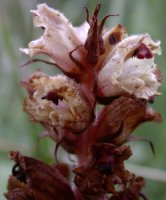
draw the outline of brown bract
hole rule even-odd
[[[33,158],[23,156],[18,152],[11,152],[10,155],[12,160],[14,160],[16,164],[14,168],[13,169],[13,175],[10,176],[8,183],[8,191],[6,195],[7,199],[10,200],[56,200],[54,199],[61,200],[75,200],[74,195],[67,182],[67,181],[55,166],[51,166]]]
[[[132,133],[135,129],[138,126],[142,123],[150,121],[153,121],[160,122],[162,119],[159,113],[155,112],[151,107],[149,107],[146,101],[132,97],[120,97],[112,102],[110,105],[104,107],[99,116],[99,117],[96,129],[96,137],[98,142],[109,142],[118,145],[120,145],[124,143]]]
[[[94,66],[97,64],[100,55],[104,54],[105,50],[104,43],[102,36],[103,27],[107,16],[102,20],[101,24],[99,24],[98,20],[98,16],[100,8],[100,4],[98,4],[95,9],[93,15],[92,19],[90,22],[89,16],[89,12],[87,8],[86,7],[87,17],[87,22],[88,22],[90,26],[85,44],[84,44],[87,51],[87,57],[88,63]]]

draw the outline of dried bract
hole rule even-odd
[[[98,124],[96,129],[96,133],[97,141],[108,142],[118,145],[120,145],[124,143],[132,133],[135,129],[138,126],[142,123],[150,121],[159,122],[162,120],[160,114],[156,112],[151,108],[148,106],[146,101],[135,98],[130,97],[120,97],[109,105],[104,107],[100,114],[100,116],[98,120]]]

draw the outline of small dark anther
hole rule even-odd
[[[108,175],[112,173],[112,163],[110,162],[105,162],[107,163],[102,162],[97,164],[97,169],[101,174]]]

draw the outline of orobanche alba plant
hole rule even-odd
[[[8,200],[112,200],[130,200],[147,199],[141,191],[145,184],[144,177],[138,177],[134,174],[126,169],[124,163],[132,154],[131,146],[125,145],[127,141],[131,140],[131,135],[136,128],[141,124],[145,122],[160,122],[161,118],[160,114],[154,111],[150,105],[160,93],[158,91],[162,79],[160,71],[155,62],[155,56],[160,54],[160,41],[154,41],[148,33],[133,35],[128,35],[127,30],[123,25],[119,24],[110,29],[105,27],[105,22],[110,15],[105,16],[100,22],[98,18],[100,8],[100,4],[97,5],[92,16],[86,7],[86,21],[79,27],[73,27],[67,18],[60,12],[49,7],[45,4],[39,4],[36,10],[32,10],[33,18],[35,26],[44,29],[44,33],[40,38],[29,43],[28,48],[20,50],[31,57],[36,55],[43,54],[48,56],[48,60],[32,59],[31,62],[42,61],[52,65],[60,69],[63,74],[53,74],[51,76],[40,71],[36,71],[32,75],[22,82],[28,94],[24,101],[23,106],[25,112],[27,112],[31,120],[42,125],[45,130],[45,135],[51,138],[55,143],[55,158],[59,146],[63,147],[67,154],[71,154],[75,155],[75,160],[73,164],[63,163],[59,160],[51,164],[47,164],[42,161],[29,157],[23,155],[19,152],[11,152],[10,156],[15,162],[11,175],[8,182],[8,190],[5,195]]]

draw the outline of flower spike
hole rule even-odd
[[[147,199],[141,191],[145,184],[144,177],[138,177],[126,169],[125,162],[132,154],[132,149],[125,144],[132,139],[134,130],[142,124],[146,122],[159,122],[162,120],[161,115],[152,109],[150,105],[160,93],[158,91],[162,81],[162,76],[160,70],[155,62],[155,56],[161,54],[160,45],[160,41],[153,41],[148,33],[128,36],[127,30],[123,25],[119,24],[110,29],[105,28],[105,23],[108,17],[118,15],[107,15],[99,22],[99,14],[101,5],[97,4],[91,18],[88,8],[86,8],[86,21],[79,27],[73,27],[67,18],[60,12],[49,7],[45,4],[39,4],[36,10],[31,11],[33,15],[34,26],[43,28],[44,33],[40,38],[29,43],[28,48],[21,51],[32,56],[40,54],[46,54],[51,60],[45,60],[36,58],[28,61],[25,65],[35,62],[41,62],[58,67],[63,74],[58,74],[48,75],[40,71],[35,72],[28,79],[21,81],[28,94],[23,103],[24,112],[27,112],[31,120],[41,125],[45,129],[41,137],[47,136],[51,138],[55,144],[54,158],[57,163],[47,164],[41,161],[23,155],[18,152],[11,152],[10,156],[15,162],[11,175],[8,182],[8,190],[5,197],[9,200],[81,200],[85,199],[106,200],[139,200],[140,198]],[[74,158],[72,165],[66,160],[67,156],[58,157],[57,162],[57,150],[61,145],[67,155]],[[153,143],[145,139],[150,145],[153,152],[154,150]]]

